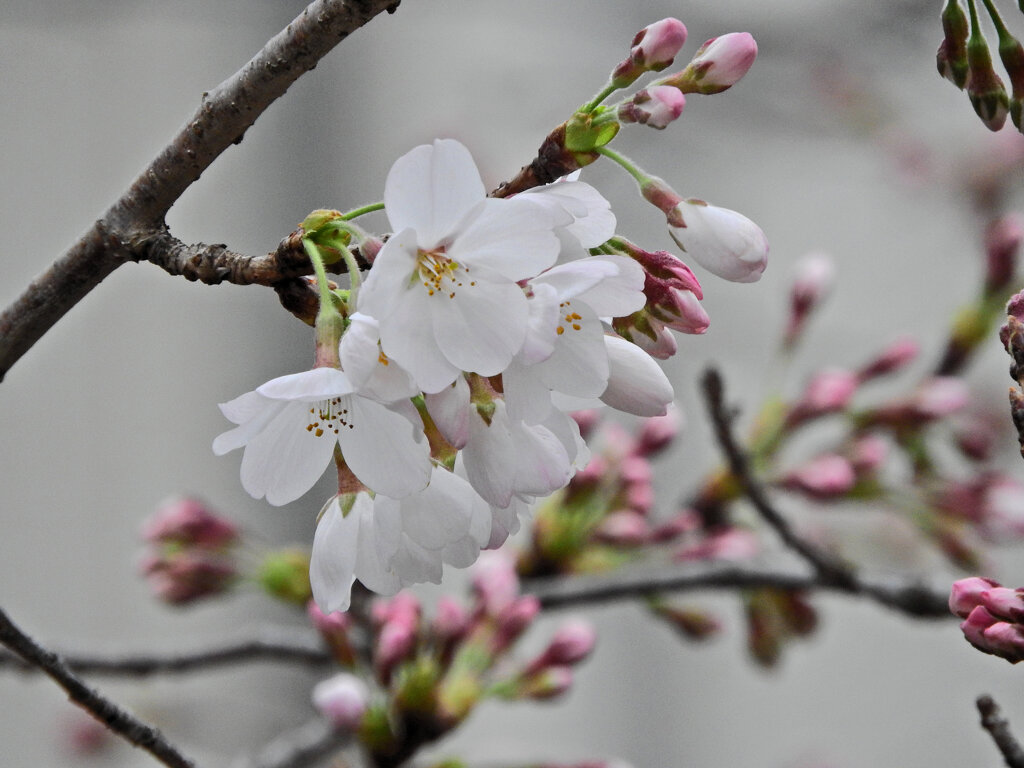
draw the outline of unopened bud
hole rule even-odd
[[[670,405],[667,413],[661,416],[645,419],[639,433],[636,451],[639,456],[651,457],[665,450],[673,441],[681,430],[683,423],[682,413],[675,405]]]
[[[547,648],[526,667],[526,675],[532,675],[547,666],[573,666],[585,660],[592,652],[596,643],[596,634],[590,622],[574,619],[566,622],[558,628]]]
[[[967,41],[969,32],[968,19],[958,0],[948,0],[941,15],[944,37],[937,54],[937,65],[939,73],[955,84],[958,88],[963,89],[968,81]]]
[[[999,621],[984,606],[978,605],[971,610],[965,621],[961,623],[960,627],[966,639],[977,648],[987,652],[987,648],[984,637],[984,631]]]
[[[374,666],[382,680],[388,680],[395,667],[401,662],[410,657],[415,649],[417,637],[415,626],[403,621],[385,623],[378,635],[374,651]]]
[[[793,470],[782,479],[780,484],[787,489],[799,492],[818,500],[830,500],[842,497],[852,488],[856,480],[852,465],[847,458],[834,454],[824,454]]]
[[[147,557],[142,564],[142,569],[156,597],[169,604],[181,606],[226,592],[232,584],[237,574],[234,564],[229,558],[197,548]]]
[[[758,49],[756,42],[749,33],[731,33],[710,39],[703,44],[684,71],[665,80],[665,84],[676,86],[685,93],[695,92],[703,94],[715,94],[728,89],[742,78],[749,70],[757,57]]]
[[[987,42],[979,30],[974,29],[967,44],[967,54],[970,73],[967,88],[968,94],[975,111],[985,125],[992,131],[999,131],[1005,123],[1009,109],[1009,100],[1002,81],[993,69],[992,61]]]
[[[257,579],[267,593],[283,601],[304,606],[313,598],[309,578],[309,552],[287,549],[269,554],[260,566]]]
[[[519,581],[513,560],[505,550],[483,551],[473,569],[472,578],[473,587],[484,613],[491,616],[496,616],[509,606],[519,594]]]
[[[500,612],[497,618],[497,633],[496,644],[499,649],[508,647],[530,626],[540,611],[540,602],[534,595],[527,595],[518,598]]]
[[[237,541],[238,532],[237,527],[229,521],[216,515],[202,502],[192,498],[182,497],[168,499],[162,503],[154,514],[143,526],[142,537],[148,542],[202,547],[209,549],[220,549]]]
[[[981,649],[987,652],[1001,657],[1015,664],[1024,660],[1024,628],[1017,624],[1005,622],[997,622],[982,631],[983,645]]]
[[[640,31],[633,39],[629,57],[617,66],[612,74],[612,84],[619,88],[628,86],[644,73],[650,71],[660,71],[671,65],[676,55],[685,42],[687,34],[686,26],[679,20],[669,17],[649,25]]]
[[[518,692],[521,697],[537,700],[548,700],[562,695],[568,691],[573,681],[573,673],[571,667],[565,666],[549,666],[521,681],[521,685]]]
[[[1024,590],[995,586],[981,594],[982,603],[989,612],[1000,619],[1018,623],[1024,620]]]
[[[983,594],[990,590],[1002,586],[997,582],[988,578],[978,577],[969,577],[952,583],[949,600],[949,608],[952,613],[962,618],[967,618],[974,609],[982,604]]]
[[[657,129],[663,129],[680,117],[685,105],[685,97],[678,89],[668,86],[653,86],[637,92],[632,99],[621,104],[617,114],[620,121],[624,123],[638,123]]]
[[[458,601],[446,595],[439,598],[434,619],[432,623],[433,633],[442,641],[454,640],[463,636],[468,628],[469,624],[469,618],[465,609]]]
[[[855,373],[841,369],[827,369],[816,373],[809,382],[800,400],[796,403],[790,418],[791,423],[845,410],[859,386],[859,378]]]
[[[919,353],[919,344],[908,336],[897,340],[884,349],[880,355],[865,365],[858,373],[859,378],[863,381],[897,372],[913,361]]]
[[[711,205],[701,200],[691,199],[680,202],[668,217],[670,235],[679,246],[707,270],[727,280],[747,283],[759,280],[766,266],[769,246],[763,231],[752,221],[738,212]]]
[[[358,729],[367,710],[369,699],[369,692],[364,682],[353,674],[342,673],[319,683],[313,688],[312,697],[315,705],[322,715],[332,723],[338,730],[353,731]]]
[[[650,534],[650,529],[645,517],[636,511],[630,510],[620,510],[607,515],[596,528],[594,532],[596,538],[614,546],[627,548],[641,546],[648,542]]]
[[[792,346],[802,333],[809,315],[831,290],[835,275],[835,267],[831,257],[820,253],[813,253],[806,256],[798,262],[794,281],[791,289],[789,317],[785,334],[785,342],[787,346]]]
[[[1011,214],[996,219],[989,223],[984,236],[984,242],[986,254],[986,270],[985,291],[990,294],[1004,290],[1010,283],[1016,270],[1017,255],[1024,236],[1024,224],[1019,216]]]

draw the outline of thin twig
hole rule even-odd
[[[240,758],[232,763],[232,768],[301,768],[346,746],[351,740],[351,734],[334,729],[323,718],[317,718],[281,735],[265,746],[257,756]]]
[[[981,695],[976,701],[976,705],[981,717],[981,726],[989,733],[1003,757],[1006,764],[1009,768],[1024,768],[1024,751],[1010,730],[1008,721],[1003,717],[997,703],[988,695]]]
[[[183,674],[225,666],[256,661],[275,661],[317,666],[330,662],[331,657],[317,636],[306,633],[286,636],[279,631],[266,631],[263,636],[194,652],[168,655],[129,655],[102,657],[86,654],[66,652],[60,654],[65,665],[78,674],[94,674],[112,677],[143,677],[159,674]],[[0,653],[0,669],[7,667],[22,672],[37,671],[36,666],[12,654]]]
[[[89,687],[70,670],[59,656],[43,648],[19,629],[1,608],[0,610],[0,642],[28,663],[40,669],[66,691],[70,699],[85,710],[106,727],[132,744],[148,752],[162,763],[172,768],[194,768],[194,763],[169,742],[158,730],[136,718],[102,695]]]
[[[731,470],[744,492],[763,519],[772,527],[787,546],[806,560],[818,573],[822,581],[844,585],[849,591],[857,591],[857,577],[853,571],[826,553],[819,550],[798,536],[790,524],[771,504],[763,488],[753,475],[747,458],[736,442],[731,430],[731,419],[724,402],[724,387],[721,376],[715,368],[709,368],[703,376],[702,387],[718,441],[727,458]]]
[[[642,598],[664,592],[747,589],[768,587],[789,590],[826,590],[865,597],[898,612],[917,618],[951,618],[948,606],[948,592],[911,578],[860,578],[853,584],[824,579],[821,575],[788,566],[767,568],[760,566],[706,562],[702,563],[686,563],[666,569],[626,571],[603,575],[531,579],[524,582],[524,591],[537,597],[544,609],[556,609],[604,603],[618,600]]]
[[[0,315],[0,379],[38,339],[111,272],[127,262],[148,259],[147,249],[154,246],[154,234],[162,232],[164,216],[181,195],[228,147],[241,141],[247,129],[297,79],[312,68],[338,43],[384,10],[394,11],[399,0],[316,0],[234,75],[205,96],[195,114],[124,193],[64,255],[28,286],[21,296]]]

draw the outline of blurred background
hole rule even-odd
[[[689,424],[679,451],[662,460],[658,502],[667,511],[719,459],[696,392],[698,375],[711,360],[722,367],[731,399],[754,409],[784,323],[794,261],[811,251],[826,251],[837,261],[838,288],[810,331],[796,369],[858,364],[903,332],[923,341],[922,369],[935,359],[954,310],[974,294],[983,269],[979,222],[967,198],[968,169],[1000,158],[997,145],[1024,137],[986,132],[962,94],[934,72],[941,0],[806,0],[624,3],[601,0],[405,0],[396,14],[381,16],[344,43],[277,103],[183,197],[168,216],[172,232],[184,241],[224,242],[243,253],[267,253],[316,207],[349,208],[380,199],[390,163],[416,144],[453,136],[471,148],[491,188],[529,161],[544,135],[601,87],[638,29],[666,15],[682,18],[691,33],[681,63],[708,37],[747,30],[759,41],[760,59],[740,85],[716,97],[691,97],[682,118],[662,133],[628,125],[615,145],[683,193],[743,212],[763,227],[773,245],[769,268],[760,284],[737,286],[700,273],[712,326],[704,337],[679,337],[680,353],[666,364]],[[302,616],[250,593],[180,611],[159,605],[137,574],[140,524],[164,497],[185,491],[203,497],[268,546],[310,543],[321,493],[279,509],[247,497],[238,482],[238,454],[214,458],[209,444],[227,425],[215,405],[311,362],[311,335],[264,287],[197,286],[143,263],[122,267],[90,294],[14,367],[0,387],[0,606],[44,645],[105,653],[186,650],[244,635],[268,624],[301,624]],[[821,595],[821,629],[790,649],[774,671],[759,669],[746,656],[739,608],[727,594],[698,597],[720,612],[729,630],[709,645],[688,645],[630,603],[592,610],[601,641],[569,697],[547,706],[487,704],[435,751],[484,764],[617,757],[639,768],[675,765],[775,768],[1000,764],[993,746],[977,725],[974,698],[992,692],[1024,737],[1024,703],[1017,669],[968,648],[954,622],[916,622],[863,601]],[[3,261],[0,302],[6,306],[104,211],[197,107],[201,94],[232,74],[305,6],[294,0],[5,0],[0,7],[0,214]],[[316,675],[282,665],[258,664],[193,677],[95,682],[208,766],[220,765],[314,715],[307,692]],[[1,672],[0,741],[3,766],[153,764],[149,757],[121,744],[87,760],[66,751],[75,712],[54,685],[35,676]],[[636,195],[633,181],[605,162],[583,172],[612,202],[623,234],[651,249],[672,247],[659,214]],[[1003,413],[1008,360],[992,338],[970,377],[972,387]],[[1006,584],[1024,583],[1021,553],[1009,550],[998,561]],[[864,548],[916,559],[904,542],[865,538]],[[1008,419],[1003,420],[1007,468],[1023,473]]]

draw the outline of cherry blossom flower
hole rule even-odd
[[[220,406],[221,410],[237,427],[218,436],[212,446],[217,456],[244,447],[241,469],[242,487],[256,499],[265,496],[270,504],[282,505],[295,500],[312,488],[331,460],[337,445],[355,476],[370,489],[400,498],[426,487],[430,474],[429,449],[421,433],[407,417],[372,399],[356,394],[348,376],[339,369],[323,367],[270,380],[256,389]]]
[[[759,280],[766,266],[769,246],[763,231],[752,221],[738,212],[708,204],[704,201],[692,199],[679,202],[674,212],[684,223],[681,227],[670,218],[670,235],[681,248],[707,270],[720,277],[735,282],[755,282]]]
[[[395,234],[385,243],[358,295],[357,310],[377,320],[382,351],[406,370],[425,393],[437,392],[452,383],[463,370],[493,377],[505,368],[522,345],[526,333],[527,299],[516,282],[533,276],[554,263],[561,247],[554,227],[573,224],[573,218],[562,209],[538,204],[523,196],[507,199],[489,199],[469,151],[455,140],[437,140],[431,145],[421,145],[397,160],[388,175],[384,196],[385,209]]]

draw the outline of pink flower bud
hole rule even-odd
[[[672,18],[665,18],[642,29],[633,39],[629,57],[617,66],[612,74],[612,83],[619,88],[632,84],[642,73],[649,71],[660,71],[671,65],[676,55],[685,42],[687,33],[685,25],[679,20]]]
[[[790,300],[790,314],[785,336],[787,345],[793,344],[802,332],[809,314],[825,297],[830,291],[834,282],[835,268],[832,259],[824,254],[813,253],[806,256],[798,262],[796,276],[791,289]]]
[[[748,560],[760,551],[760,544],[756,536],[749,530],[738,528],[729,528],[708,534],[702,541],[684,546],[673,554],[673,560],[680,561],[714,560],[739,561]]]
[[[1019,539],[1024,533],[1024,484],[1013,477],[994,472],[983,475],[985,488],[980,531],[986,540],[996,543],[1005,542],[1012,539]]]
[[[908,336],[897,340],[884,349],[882,353],[860,370],[858,374],[861,380],[865,381],[880,376],[897,372],[915,359],[919,351],[919,344]]]
[[[724,279],[736,282],[754,282],[759,280],[766,266],[769,247],[766,237],[760,228],[748,218],[734,211],[710,205],[703,201],[692,199],[680,202],[675,209],[675,217],[669,215],[670,224],[669,231],[676,243],[706,269]],[[672,220],[681,221],[681,225],[673,225]]]
[[[632,99],[621,104],[618,111],[618,119],[624,123],[638,123],[657,129],[663,129],[681,115],[685,105],[685,96],[676,88],[668,86],[654,86],[637,92]]]
[[[967,618],[973,610],[981,604],[984,593],[994,588],[1000,587],[999,583],[991,579],[980,577],[969,577],[952,583],[949,600],[949,608],[952,613],[963,618]]]
[[[387,680],[396,665],[412,655],[416,645],[416,631],[415,626],[403,621],[385,623],[378,635],[374,651],[374,665],[382,679]]]
[[[491,616],[496,616],[511,604],[519,594],[519,580],[515,570],[515,564],[506,550],[491,550],[482,552],[473,570],[472,577],[473,587],[484,613]]]
[[[407,624],[413,627],[417,627],[422,613],[422,607],[418,598],[411,592],[403,591],[388,599],[383,599],[375,601],[371,609],[373,620],[379,627],[389,623],[400,623]]]
[[[841,411],[846,408],[859,386],[859,379],[856,374],[842,369],[828,369],[816,373],[809,382],[801,399],[794,408],[794,416],[802,419]]]
[[[464,635],[469,626],[469,618],[465,609],[458,601],[446,595],[439,598],[433,623],[433,630],[435,635],[444,641],[459,638]]]
[[[985,231],[984,240],[987,262],[985,289],[990,293],[1000,291],[1007,287],[1012,279],[1016,268],[1017,255],[1022,241],[1024,241],[1024,223],[1016,214],[1009,214],[991,221]]]
[[[648,542],[650,532],[649,525],[643,515],[633,510],[621,510],[607,515],[597,527],[594,532],[596,537],[602,541],[621,547],[631,547],[640,546]]]
[[[197,548],[193,548],[158,556],[152,555],[143,560],[142,568],[152,590],[158,598],[172,605],[184,605],[200,599],[221,594],[228,590],[235,578],[237,572],[232,561],[226,557]]]
[[[1009,112],[1009,99],[1003,82],[993,69],[991,56],[983,35],[971,36],[967,45],[967,54],[969,69],[969,77],[966,86],[969,98],[976,113],[990,130],[997,131],[1003,127]]]
[[[983,644],[979,648],[1006,659],[1012,663],[1017,663],[1024,659],[1024,628],[1019,625],[1005,622],[997,622],[982,631]]]
[[[569,620],[561,625],[555,633],[547,649],[543,654],[549,664],[560,665],[575,665],[587,658],[594,649],[596,642],[596,633],[591,623],[581,620]]]
[[[876,471],[884,462],[888,454],[888,445],[884,439],[877,435],[867,435],[856,440],[851,446],[847,455],[855,472],[858,476]]]
[[[970,611],[965,621],[959,625],[965,637],[972,645],[987,652],[988,647],[984,637],[984,631],[999,621],[984,606],[978,605]]]
[[[154,514],[143,526],[142,537],[149,542],[170,543],[214,549],[218,549],[228,546],[236,540],[238,534],[237,527],[231,522],[212,513],[204,503],[192,498],[182,497],[169,499],[162,503]]]
[[[1018,623],[1024,620],[1024,589],[1013,589],[999,586],[995,586],[981,593],[982,604],[989,612],[1000,619]]]
[[[534,595],[527,595],[518,598],[502,610],[497,616],[498,634],[498,646],[502,648],[506,647],[516,640],[533,622],[540,610],[539,600]]]
[[[966,385],[962,379],[950,376],[932,378],[920,386],[912,402],[912,406],[917,416],[928,419],[939,419],[956,412],[966,406],[969,401],[969,392]]]
[[[354,731],[359,728],[369,703],[369,692],[364,682],[353,674],[341,673],[314,686],[312,693],[313,702],[322,715],[340,730]]]
[[[781,485],[791,490],[800,492],[819,500],[829,500],[841,497],[851,489],[856,481],[855,473],[849,460],[836,454],[824,454],[793,470],[782,479]]]
[[[624,504],[632,511],[641,515],[645,515],[650,511],[654,504],[655,498],[653,486],[649,483],[631,483],[625,488],[624,499]]]
[[[682,412],[672,404],[665,415],[645,419],[638,436],[637,454],[646,457],[653,456],[663,451],[671,444],[682,428],[683,421]]]
[[[749,70],[755,61],[758,51],[756,42],[750,33],[731,33],[710,39],[698,50],[685,71],[671,80],[673,84],[679,79],[681,89],[687,92],[694,91],[704,94],[714,94],[728,89],[742,78]]]

